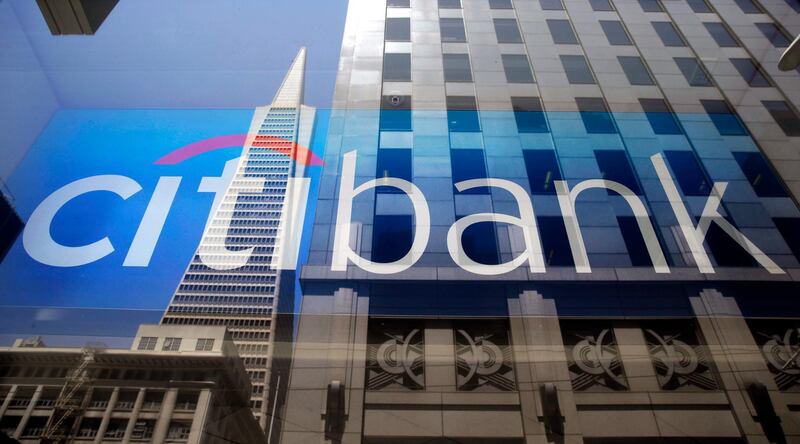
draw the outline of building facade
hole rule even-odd
[[[776,69],[781,51],[800,30],[799,5],[792,0],[350,0],[308,262],[300,272],[303,291],[282,442],[491,442],[684,443],[790,442],[800,438],[800,393],[797,386],[800,258],[800,181],[800,74]]]
[[[208,191],[227,186],[224,192],[218,192],[214,204],[216,209],[210,217],[198,248],[162,319],[162,324],[179,325],[221,325],[229,329],[252,382],[251,404],[256,418],[264,429],[271,427],[267,413],[271,411],[269,387],[280,386],[269,382],[277,377],[271,373],[277,323],[281,322],[286,328],[291,329],[292,321],[282,322],[277,312],[291,315],[294,297],[294,266],[290,264],[291,272],[281,273],[281,260],[292,262],[297,256],[297,229],[281,217],[291,212],[289,204],[299,191],[290,186],[294,178],[303,178],[306,152],[297,153],[310,145],[316,109],[303,105],[306,48],[298,53],[271,104],[255,110],[241,157],[227,163],[222,184],[200,184]],[[280,301],[280,294],[285,291],[287,297]]]
[[[3,400],[0,406],[0,429],[5,436],[22,443],[55,442],[88,443],[112,442],[195,443],[263,442],[266,438],[250,410],[250,379],[225,328],[216,327],[141,325],[130,350],[106,349],[101,347],[71,348],[47,347],[39,340],[18,340],[13,346],[0,349],[0,391]]]

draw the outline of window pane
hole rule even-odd
[[[560,58],[570,84],[594,84],[595,81],[587,62],[584,56],[580,55],[561,55]]]
[[[461,0],[438,0],[438,7],[441,9],[461,9]]]
[[[564,10],[563,4],[561,0],[539,0],[542,10]]]
[[[738,42],[724,24],[716,22],[707,22],[703,23],[706,28],[718,45],[722,47],[736,47],[740,46]]]
[[[718,266],[725,267],[752,267],[757,265],[753,257],[715,223],[711,223],[708,229],[706,237],[706,243],[714,258]]]
[[[752,59],[746,58],[741,58],[737,59],[730,59],[731,62],[750,87],[770,87],[771,83],[763,71]]]
[[[709,13],[714,11],[709,4],[704,0],[686,0],[692,10],[696,13]]]
[[[386,263],[398,260],[405,256],[412,246],[413,226],[412,215],[375,215],[373,219],[372,240],[372,249],[371,260],[375,262]]]
[[[671,22],[652,22],[652,25],[665,46],[672,46],[681,47],[686,46],[686,44],[682,37]]]
[[[383,80],[386,81],[411,81],[411,55],[406,53],[405,54],[393,53],[384,53]]]
[[[444,54],[443,57],[444,77],[446,82],[472,82],[472,78],[470,66],[470,62],[468,54]]]
[[[489,0],[489,3],[490,9],[513,9],[512,1],[510,0]]]
[[[537,216],[537,224],[540,236],[546,265],[551,266],[573,266],[574,263],[566,230],[563,219],[559,216]]]
[[[385,26],[385,41],[410,41],[410,18],[387,18]]]
[[[479,178],[487,178],[484,154],[483,150],[479,149],[453,149],[449,152],[451,153],[452,179],[454,184],[462,181]],[[462,194],[490,194],[489,187],[479,187],[460,192]]]
[[[800,12],[800,0],[783,0],[796,12]]]
[[[786,135],[789,136],[800,136],[800,121],[792,108],[784,101],[762,101],[762,103],[767,109]]]
[[[674,58],[674,59],[680,70],[683,74],[690,86],[712,86],[712,83],[706,71],[698,62],[696,58]]]
[[[393,96],[383,96],[381,105],[380,118],[380,131],[411,131],[411,96],[391,95]]]
[[[594,11],[612,11],[614,10],[613,6],[609,0],[589,0],[591,6]]]
[[[480,127],[475,98],[471,96],[446,96],[448,123],[449,131],[454,132],[476,132],[480,131]]]
[[[786,197],[787,194],[782,184],[764,158],[760,153],[752,152],[733,152],[734,157],[756,193],[760,197]]]
[[[498,43],[522,43],[522,39],[515,19],[493,19],[495,31],[497,37]]]
[[[774,218],[773,221],[795,257],[800,259],[800,218],[790,218]]]
[[[655,134],[681,134],[682,130],[675,117],[665,100],[661,99],[638,99]]]
[[[674,174],[673,175],[685,196],[708,196],[711,190],[710,185],[705,173],[696,157],[694,153],[690,151],[669,151],[663,151],[667,161]]]
[[[559,169],[555,151],[551,150],[523,150],[523,155],[531,193],[537,195],[552,195],[556,193],[553,182],[562,178]]]
[[[638,0],[641,7],[644,12],[664,12],[663,8],[659,0]]]
[[[652,266],[652,262],[645,243],[643,235],[639,227],[636,217],[632,216],[618,216],[617,220],[628,254],[632,266]]]
[[[521,133],[544,133],[548,132],[548,127],[541,103],[539,97],[512,97],[511,100],[518,131]]]
[[[577,44],[578,40],[573,30],[569,20],[557,19],[547,19],[547,24],[553,40],[557,44]]]
[[[466,42],[466,37],[463,19],[459,18],[440,18],[440,30],[442,42]]]
[[[790,38],[784,33],[785,32],[773,23],[757,23],[755,24],[765,37],[770,40],[774,47],[780,47],[778,48],[788,47],[791,42]]]
[[[632,42],[620,21],[611,21],[601,20],[600,24],[608,40],[611,45],[632,45]]]
[[[412,154],[410,149],[378,149],[377,157],[376,178],[389,177],[393,177],[403,179],[408,181],[412,181]],[[396,189],[391,187],[379,187],[379,191],[390,192],[400,192]]]
[[[575,98],[576,102],[587,133],[594,134],[609,134],[617,132],[610,114],[606,105],[602,98]]]
[[[636,56],[619,56],[618,60],[623,69],[624,72],[631,85],[653,85],[654,83],[652,78],[641,58]]]
[[[725,101],[721,100],[701,100],[701,103],[711,119],[713,123],[721,135],[746,135],[747,132],[735,113]]]
[[[493,223],[489,222],[484,222],[471,225],[465,229],[462,235],[461,240],[465,254],[474,261],[484,264],[488,264],[495,265],[500,263],[498,253],[495,228]],[[456,220],[466,216],[464,215],[457,215]]]
[[[632,190],[635,194],[640,194],[638,185],[634,174],[624,150],[595,150],[594,154],[603,179],[614,181],[626,186]],[[608,194],[617,194],[609,190]]]
[[[763,11],[759,4],[756,3],[756,0],[735,0],[736,3],[742,11],[746,14],[752,14],[763,13]]]
[[[406,8],[410,7],[410,0],[387,0],[387,7],[402,7]]]
[[[533,75],[526,55],[518,55],[502,54],[502,60],[506,78],[508,83],[534,83]]]

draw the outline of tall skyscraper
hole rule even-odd
[[[215,200],[216,210],[209,219],[199,246],[162,319],[163,324],[200,325],[222,325],[229,329],[253,385],[251,401],[254,413],[263,429],[271,427],[267,414],[271,398],[270,387],[273,354],[279,305],[287,307],[282,311],[290,313],[294,298],[292,282],[281,282],[285,277],[276,266],[280,257],[292,253],[287,241],[292,237],[294,227],[281,225],[281,215],[288,212],[291,188],[286,186],[293,178],[304,177],[304,164],[293,160],[298,157],[297,150],[310,146],[316,109],[303,105],[303,98],[306,52],[304,48],[298,53],[271,104],[255,110],[247,139],[240,158],[227,164],[226,171],[234,170],[228,189]],[[286,294],[281,294],[280,288],[289,288]],[[293,274],[285,278],[294,281]]]
[[[589,443],[788,442],[800,437],[800,417],[797,413],[800,249],[800,118],[800,74],[776,69],[780,52],[800,30],[796,0],[350,0],[308,264],[302,270],[303,295],[282,442],[428,443],[433,442],[585,442]]]

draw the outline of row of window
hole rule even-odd
[[[197,295],[176,295],[173,299],[173,303],[209,303],[232,304],[245,304],[249,305],[260,304],[271,304],[273,300],[271,296],[269,297],[232,296],[219,296]]]
[[[182,338],[174,337],[168,337],[163,340],[162,347],[162,351],[179,351],[182,342]],[[157,337],[141,337],[137,349],[140,350],[155,350],[158,339]],[[213,349],[214,339],[212,338],[200,338],[196,340],[195,351],[209,351]]]
[[[237,314],[260,315],[270,315],[272,312],[272,308],[239,307],[213,306],[170,306],[168,309],[168,313],[188,313],[197,314],[201,313],[212,314]]]
[[[234,318],[236,319],[212,317],[211,318],[199,317],[187,317],[183,316],[175,317],[167,314],[161,323],[171,325],[199,325],[216,326],[223,325],[229,328],[241,328],[264,327],[269,327],[271,323],[271,319],[259,318],[261,319]]]

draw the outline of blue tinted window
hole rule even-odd
[[[745,135],[748,133],[738,117],[730,107],[724,100],[700,100],[701,103],[711,119],[713,123],[721,135]]]
[[[451,157],[452,177],[454,184],[466,180],[487,177],[486,172],[484,153],[481,149],[453,149],[451,152]],[[489,187],[481,187],[468,190],[461,193],[476,194],[489,194]]]
[[[734,240],[716,223],[711,223],[706,235],[706,243],[718,266],[725,267],[753,267],[757,265],[753,257]]]
[[[498,18],[493,20],[496,35],[498,43],[522,43],[522,38],[517,23],[515,19]]]
[[[413,220],[411,215],[375,215],[373,221],[372,253],[371,257],[371,261],[385,263],[395,261],[405,256],[411,247],[413,235]]]
[[[795,257],[800,261],[800,218],[774,218],[773,221]]]
[[[785,189],[764,158],[760,153],[752,152],[733,152],[734,157],[753,188],[756,194],[761,197],[783,197],[787,196]]]
[[[559,216],[540,216],[536,218],[540,236],[546,265],[553,266],[574,266],[573,258],[566,230],[563,219]]]
[[[393,95],[391,96],[383,96],[381,105],[380,116],[380,131],[411,131],[412,125],[411,96],[406,96]]]
[[[493,223],[487,222],[483,222],[470,225],[464,231],[461,239],[464,250],[468,257],[477,262],[485,264],[490,264],[494,265],[500,263],[498,255],[495,227]],[[458,215],[457,220],[465,216],[463,215]]]
[[[531,191],[532,194],[555,194],[555,190],[553,182],[562,178],[560,172],[556,156],[555,151],[551,150],[523,150],[524,161]]]
[[[387,177],[392,177],[404,179],[410,181],[412,180],[412,154],[410,149],[379,149],[377,159],[376,178]]]
[[[693,152],[687,151],[671,151],[667,150],[664,154],[673,172],[673,178],[676,179],[684,195],[689,196],[707,196],[710,192],[710,184],[701,166]]]
[[[620,216],[616,218],[621,231],[632,266],[652,266],[652,262],[645,243],[644,238],[639,228],[637,220],[634,216]]]
[[[473,82],[471,71],[469,56],[468,54],[443,54],[443,59],[444,77],[446,82]]]
[[[511,97],[512,105],[518,130],[521,133],[545,133],[549,131],[544,112],[539,97]]]
[[[410,41],[410,18],[387,18],[385,22],[385,41]]]
[[[587,133],[594,134],[609,134],[617,132],[610,113],[609,113],[605,103],[602,98],[575,98],[576,102]]]
[[[476,132],[480,131],[480,125],[475,98],[471,96],[447,96],[446,101],[447,107],[448,127],[450,132]]]
[[[675,117],[665,100],[661,99],[638,99],[655,134],[681,134],[682,130]]]
[[[632,169],[626,155],[625,151],[621,150],[595,150],[594,153],[602,178],[608,180],[620,183],[631,189],[634,193],[639,194],[639,187]],[[609,194],[617,194],[609,190]]]
[[[407,53],[384,53],[383,76],[383,81],[401,81],[406,82],[411,81],[411,54]]]

